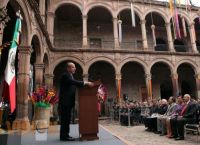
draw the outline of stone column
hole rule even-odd
[[[2,44],[3,38],[3,34],[6,23],[8,22],[10,17],[9,16],[7,12],[7,10],[6,5],[8,1],[4,0],[2,0],[0,3],[0,7],[2,16],[0,17],[3,17],[3,21],[1,22],[0,23],[0,47]],[[1,57],[1,52],[0,55]]]
[[[28,99],[29,82],[29,78],[30,60],[30,56],[32,51],[31,46],[19,46],[18,51],[19,49],[18,58],[19,58],[18,63],[19,63],[17,83],[17,103],[16,118],[14,122],[13,123],[13,129],[17,129],[28,130],[30,127],[30,125],[28,117],[28,103],[29,97]]]
[[[156,42],[155,29],[155,25],[152,24],[151,26],[152,34],[153,43],[153,47],[156,47]]]
[[[179,93],[178,80],[178,74],[176,73],[172,73],[174,74],[171,74],[172,83],[173,91],[173,96],[176,97]]]
[[[195,99],[200,99],[200,73],[195,75],[196,80],[196,84],[197,94],[197,98]]]
[[[148,96],[147,100],[152,100],[153,99],[152,96],[153,98],[152,93],[152,83],[151,74],[146,74],[145,77],[146,82],[147,94],[148,95],[147,98]]]
[[[52,74],[45,74],[44,79],[45,77],[45,84],[48,88],[52,88],[53,86],[53,81],[54,75]]]
[[[170,23],[167,23],[165,24],[167,33],[168,43],[169,51],[171,52],[175,52],[173,40],[172,38],[171,27]]]
[[[122,80],[121,75],[119,72],[117,75],[116,73],[116,86],[117,94],[116,98],[117,96],[117,101],[120,102],[122,101],[121,94],[121,78]]]
[[[117,18],[113,18],[113,26],[114,40],[114,47],[115,49],[119,49],[119,44],[118,31],[118,19]]]
[[[87,74],[83,74],[83,81],[88,81],[88,79],[89,75]]]
[[[148,48],[147,36],[146,31],[146,27],[145,23],[146,25],[146,20],[142,20],[140,21],[142,34],[143,46],[144,50],[147,50]]]
[[[0,0],[0,8],[6,7],[7,4],[9,0]]]
[[[44,64],[41,63],[40,65],[39,63],[34,65],[35,69],[35,88],[39,87],[37,86],[42,86],[43,84],[43,77],[44,73],[43,75],[44,71]]]
[[[41,17],[43,21],[44,24],[45,22],[45,0],[40,0],[39,3],[39,8]]]
[[[83,15],[82,17],[83,21],[83,39],[82,46],[83,48],[87,48],[88,44],[87,31],[87,15]]]
[[[54,22],[55,14],[52,12],[48,12],[47,15],[47,31],[48,31],[51,43],[54,45]]]
[[[190,35],[191,43],[193,53],[198,53],[196,43],[195,36],[194,32],[195,33],[194,27],[194,23],[191,23],[189,27],[189,31]]]

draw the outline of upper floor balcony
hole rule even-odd
[[[55,10],[55,15],[53,19],[52,18],[53,23],[50,31],[52,35],[50,35],[55,50],[67,51],[76,49],[99,50],[128,50],[133,52],[136,51],[148,51],[179,52],[198,53],[200,45],[198,42],[200,42],[200,25],[198,25],[198,18],[193,19],[194,23],[190,23],[190,22],[187,18],[182,16],[181,13],[178,16],[180,36],[177,35],[175,26],[172,19],[167,18],[157,11],[149,10],[149,13],[146,13],[143,17],[135,8],[135,27],[132,26],[131,12],[129,8],[121,9],[114,17],[115,10],[111,11],[102,6],[98,6],[91,8],[88,12],[83,15],[82,11],[76,6],[72,4],[63,4]]]

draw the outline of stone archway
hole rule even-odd
[[[141,64],[137,62],[131,61],[129,61],[122,66],[121,70],[122,80],[121,79],[122,87],[122,94],[127,94],[130,100],[135,101],[145,101],[149,98],[146,97],[148,97],[145,80],[145,73],[144,66]]]
[[[174,37],[174,48],[176,52],[192,52],[193,50],[192,51],[192,46],[190,42],[191,42],[190,31],[190,29],[188,29],[190,24],[187,18],[182,14],[180,15],[179,13],[177,21],[178,24],[174,24],[173,25],[174,21],[172,18],[170,19],[171,29],[172,34],[176,35]],[[180,26],[176,28],[176,25],[178,25]],[[185,30],[184,28],[185,26]]]
[[[163,34],[166,34],[167,35],[165,23],[165,18],[162,14],[162,13],[152,11],[147,14],[145,18],[146,22],[147,37],[149,49],[151,49],[153,51],[157,51],[158,46],[159,48],[159,42],[157,46],[157,44],[158,40],[157,42],[156,38],[163,38]],[[164,51],[169,50],[167,45],[162,45],[163,48],[160,50]]]
[[[119,36],[119,42],[120,40],[121,41],[120,45],[121,48],[124,49],[137,50],[141,50],[143,49],[142,36],[141,28],[140,23],[141,21],[139,16],[136,11],[135,20],[135,27],[132,26],[131,14],[131,10],[129,9],[122,9],[124,10],[120,11],[117,17],[118,17],[118,24],[120,19],[121,20],[122,30],[122,36],[121,40]],[[136,41],[133,41],[134,40]]]
[[[88,44],[91,49],[94,48],[101,49],[99,48],[109,49],[113,49],[114,47],[114,43],[113,28],[113,24],[112,20],[113,20],[112,16],[109,11],[105,8],[100,6],[99,6],[92,8],[88,13],[88,20],[87,24],[88,28],[88,35],[89,41],[88,39],[89,44]]]
[[[158,99],[162,98],[163,99],[167,99],[167,101],[170,96],[173,96],[173,88],[171,76],[171,70],[170,66],[166,63],[162,62],[155,62],[151,68],[152,82],[152,87],[153,97]]]
[[[30,63],[30,69],[33,70],[33,90],[37,89],[35,88],[37,87],[41,85],[42,85],[43,80],[42,79],[42,74],[40,74],[44,71],[41,72],[41,68],[42,70],[43,68],[44,67],[39,64],[35,64],[40,62],[37,62],[38,58],[39,56],[40,58],[40,54],[41,46],[38,36],[37,38],[37,35],[34,35],[32,38],[31,45],[33,50],[31,54]]]
[[[197,98],[197,90],[195,76],[195,71],[193,67],[188,63],[183,63],[179,65],[177,69],[178,77],[179,87],[180,93],[183,97],[184,94],[190,94],[192,98]]]
[[[82,13],[78,7],[76,5],[70,4],[66,3],[68,4],[64,4],[57,8],[56,12],[55,10],[54,29],[54,42],[53,42],[55,47],[61,49],[62,49],[81,48],[82,46],[81,41],[82,43],[82,34],[83,30],[82,29]]]
[[[97,61],[90,65],[88,72],[89,76],[88,79],[92,81],[100,79],[102,83],[107,89],[108,93],[108,97],[105,103],[102,104],[102,108],[101,115],[107,115],[109,111],[110,103],[109,105],[107,101],[110,97],[113,101],[116,97],[116,93],[115,74],[115,70],[113,66],[109,63],[105,61]]]

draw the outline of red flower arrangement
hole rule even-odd
[[[98,102],[97,103],[97,109],[100,114],[101,111],[101,103],[104,103],[107,98],[107,91],[106,87],[102,84],[100,84],[97,91]]]
[[[98,88],[97,93],[98,101],[99,103],[103,103],[107,98],[107,91],[106,87],[102,84],[100,84],[100,86]]]
[[[50,88],[51,89],[46,89],[46,87],[42,86],[40,87],[39,87],[35,90],[37,91],[34,91],[31,97],[31,99],[34,105],[39,107],[43,107],[46,108],[51,106],[49,105],[55,105],[58,101],[58,96],[56,95],[56,91],[54,89]]]

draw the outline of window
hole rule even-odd
[[[102,42],[100,38],[90,38],[90,48],[101,48],[102,46]]]

